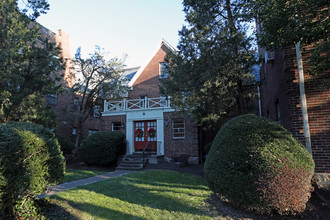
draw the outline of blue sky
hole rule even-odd
[[[98,45],[110,53],[109,57],[121,57],[127,53],[126,63],[128,67],[143,65],[156,46],[163,38],[174,47],[176,47],[179,39],[178,32],[181,29],[185,19],[183,10],[182,1],[178,0],[76,0],[49,0],[50,8],[47,14],[41,16],[36,20],[41,24],[56,33],[60,28],[70,35],[71,50],[73,56],[78,46],[82,46],[82,53],[86,55],[93,52],[94,45]]]

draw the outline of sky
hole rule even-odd
[[[37,21],[47,28],[56,33],[61,29],[69,34],[70,38],[70,44],[72,56],[74,56],[76,49],[81,45],[82,53],[85,57],[92,53],[96,45],[98,45],[110,54],[108,58],[115,57],[121,58],[127,54],[126,62],[127,67],[134,67],[143,65],[163,37],[171,46],[176,47],[179,40],[178,31],[181,30],[184,23],[185,17],[181,0],[49,0],[50,9],[47,13],[40,16]]]

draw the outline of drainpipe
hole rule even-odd
[[[259,111],[259,116],[261,117],[262,116],[261,105],[261,101],[260,88],[258,84],[257,87],[258,93],[258,97]]]
[[[296,48],[297,64],[298,68],[299,84],[300,94],[302,106],[302,110],[304,129],[305,139],[306,147],[307,151],[312,155],[311,141],[310,134],[308,118],[307,106],[305,90],[304,85],[304,79],[303,66],[301,53],[300,48],[300,42],[296,44]]]

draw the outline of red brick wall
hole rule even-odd
[[[55,112],[57,116],[56,120],[57,122],[57,126],[56,130],[57,134],[72,139],[72,131],[77,125],[77,110],[74,109],[74,97],[81,99],[80,95],[76,95],[72,92],[71,88],[74,84],[75,80],[75,76],[73,66],[71,60],[71,56],[69,40],[69,35],[60,29],[57,35],[49,31],[49,33],[54,34],[53,38],[56,39],[56,43],[61,47],[61,55],[65,62],[65,70],[62,72],[63,76],[57,84],[61,84],[66,89],[62,94],[58,94],[57,105],[51,107]],[[88,130],[101,130],[101,118],[96,118],[92,116],[86,120],[84,124],[81,132],[83,137],[88,137]]]
[[[120,130],[125,134],[126,134],[126,115],[122,115],[118,116],[106,116],[102,117],[102,130],[112,131],[112,123],[114,122],[118,122],[125,123],[124,127]]]
[[[167,119],[168,123],[168,124],[167,128],[165,125],[164,134],[164,148],[165,152],[164,153],[166,157],[175,158],[175,157],[179,157],[181,155],[187,155],[191,157],[199,157],[198,132],[197,125],[193,122],[187,117],[184,119],[185,123],[185,138],[183,139],[173,139],[172,132],[172,119],[175,118],[185,118],[175,113],[164,113],[164,123]]]
[[[295,47],[289,47],[282,49],[277,49],[275,53],[275,60],[269,62],[261,67],[261,73],[262,85],[261,89],[262,93],[262,108],[263,116],[275,120],[276,116],[275,102],[278,100],[280,109],[281,119],[280,123],[294,135],[301,143],[305,145],[304,129],[302,117],[300,92],[299,91],[299,82]],[[305,79],[305,87],[308,111],[312,148],[313,156],[316,165],[315,172],[325,172],[330,173],[330,91],[325,89],[321,90],[321,82],[307,75],[306,72],[306,63],[304,63]],[[326,80],[330,80],[330,75],[327,71],[322,77]],[[303,55],[303,60],[307,60],[308,54],[306,51]]]
[[[148,64],[139,77],[135,82],[133,85],[133,91],[129,92],[128,99],[137,99],[141,96],[147,95],[149,97],[159,97],[160,95],[158,86],[160,82],[159,81],[159,64],[160,62],[164,62],[164,58],[167,52],[168,52],[168,48],[167,47],[163,45]]]

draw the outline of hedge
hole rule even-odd
[[[205,164],[205,177],[211,189],[225,198],[233,204],[260,213],[265,213],[276,212],[283,215],[300,213],[304,210],[311,193],[311,180],[314,168],[314,161],[303,145],[293,138],[292,134],[279,125],[267,119],[251,115],[243,115],[235,118],[226,123],[220,130],[214,140]]]
[[[16,122],[9,123],[0,125],[0,207],[3,214],[14,215],[14,205],[28,197],[33,197],[44,192],[48,186],[62,182],[65,168],[65,161],[55,136],[51,131],[39,125],[30,123]]]
[[[69,139],[65,137],[60,136],[56,136],[58,141],[59,142],[61,151],[65,154],[71,154],[73,149],[75,148],[75,146],[73,142]]]
[[[82,143],[80,147],[80,153],[81,157],[87,164],[102,165],[108,165],[115,164],[118,155],[124,151],[125,147],[125,135],[120,132],[102,131],[94,133],[86,138]]]

